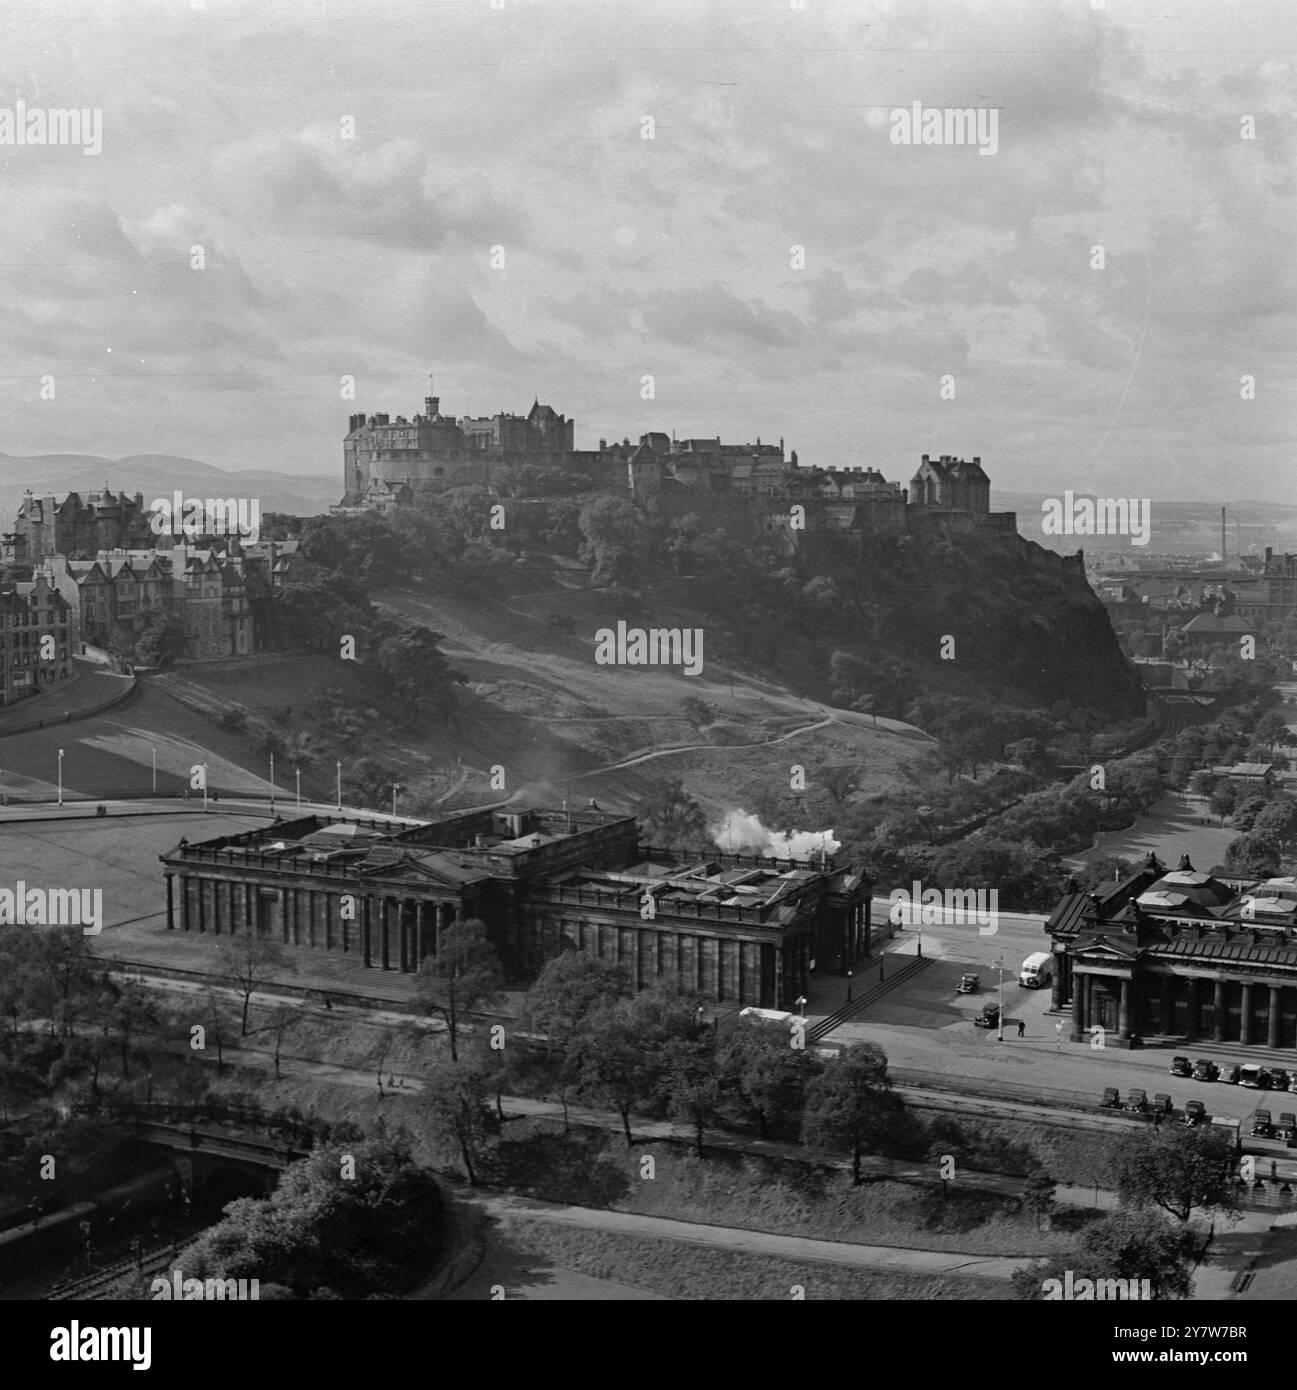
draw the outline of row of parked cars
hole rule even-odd
[[[1170,1075],[1202,1081],[1218,1081],[1228,1084],[1237,1084],[1245,1088],[1297,1092],[1297,1071],[1289,1072],[1281,1069],[1253,1064],[1227,1064],[1223,1066],[1206,1059],[1198,1059],[1192,1064],[1187,1056],[1174,1056],[1169,1069]]]
[[[1126,1100],[1122,1101],[1118,1087],[1109,1087],[1104,1090],[1099,1108],[1117,1109],[1147,1115],[1175,1115],[1175,1109],[1170,1096],[1165,1093],[1157,1093],[1150,1102],[1145,1091],[1139,1088],[1128,1089]],[[1205,1122],[1209,1117],[1201,1100],[1190,1100],[1179,1115],[1180,1122],[1192,1126]]]
[[[1256,1137],[1272,1138],[1287,1143],[1290,1147],[1297,1146],[1297,1116],[1292,1112],[1280,1112],[1277,1122],[1273,1121],[1269,1110],[1258,1109],[1252,1117],[1251,1134]]]

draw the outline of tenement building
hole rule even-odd
[[[527,978],[563,949],[577,948],[625,965],[640,989],[660,980],[726,1005],[791,1008],[808,991],[811,968],[842,968],[870,954],[870,879],[825,857],[814,862],[756,857],[711,849],[685,852],[641,846],[636,819],[590,810],[472,811],[433,823],[401,826],[348,815],[310,815],[193,844],[184,840],[162,857],[166,881],[168,929],[220,933],[255,932],[301,948],[353,956],[362,967],[410,973],[438,951],[441,935],[453,922],[482,919],[511,979]]]
[[[1237,1043],[1277,1048],[1297,1048],[1297,879],[1288,876],[1253,883],[1227,882],[1195,870],[1185,855],[1176,871],[1169,871],[1151,853],[1143,865],[1125,878],[1093,893],[1073,892],[1062,899],[1046,923],[1054,951],[1053,1004],[1056,1009],[1072,1008],[1071,1040],[1081,1041],[1094,1029],[1103,1028],[1107,1044],[1125,1048],[1151,1037]]]

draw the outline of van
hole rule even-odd
[[[1050,953],[1041,951],[1031,954],[1023,961],[1018,981],[1020,987],[1035,988],[1048,984],[1052,977],[1052,958]]]
[[[1268,1087],[1269,1079],[1267,1070],[1256,1064],[1247,1064],[1240,1067],[1239,1085],[1245,1088],[1260,1089]]]

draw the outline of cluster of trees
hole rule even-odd
[[[399,1297],[428,1276],[443,1244],[446,1207],[434,1175],[414,1162],[406,1141],[381,1136],[358,1142],[331,1142],[285,1170],[269,1199],[243,1198],[229,1204],[221,1221],[204,1232],[177,1260],[186,1277],[205,1279],[259,1279],[259,1299],[346,1300]],[[125,1296],[147,1298],[148,1280],[142,1290],[132,1281]]]
[[[528,993],[520,1026],[532,1039],[502,1037],[496,1050],[485,1033],[464,1040],[464,1014],[491,1006],[500,988],[499,963],[480,923],[466,921],[443,932],[441,954],[421,968],[418,997],[426,1010],[440,1013],[447,1023],[453,1060],[430,1074],[421,1100],[433,1128],[456,1153],[471,1183],[477,1181],[499,1128],[499,1093],[510,1088],[552,1096],[563,1108],[566,1129],[571,1104],[583,1102],[618,1114],[628,1146],[633,1143],[632,1116],[637,1112],[668,1116],[693,1128],[698,1156],[704,1156],[706,1132],[716,1126],[756,1130],[762,1137],[799,1138],[818,1149],[851,1152],[857,1183],[862,1155],[894,1146],[902,1130],[901,1102],[891,1093],[885,1054],[871,1043],[851,1047],[829,1064],[783,1029],[759,1020],[739,1019],[721,1030],[706,1022],[698,999],[663,987],[636,992],[625,969],[582,951],[565,951],[547,963]]]
[[[1148,1279],[1153,1299],[1175,1299],[1190,1296],[1194,1268],[1205,1258],[1218,1220],[1236,1220],[1239,1204],[1232,1143],[1227,1136],[1208,1127],[1165,1126],[1158,1130],[1137,1130],[1116,1144],[1110,1158],[1110,1181],[1120,1197],[1121,1207],[1087,1227],[1077,1251],[1018,1269],[1011,1279],[1017,1298],[1041,1300],[1043,1282],[1071,1271],[1074,1279]],[[1190,1220],[1199,1210],[1211,1218],[1206,1233]]]

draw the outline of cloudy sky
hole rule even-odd
[[[0,106],[100,108],[103,150],[0,145],[2,451],[185,454],[225,467],[341,474],[341,439],[351,410],[417,411],[432,370],[445,414],[526,411],[535,395],[576,419],[578,448],[656,428],[736,440],[784,438],[804,463],[867,464],[907,481],[921,453],[980,455],[997,488],[1197,499],[1271,498],[1296,503],[1294,92],[1297,10],[1289,0],[862,0],[598,0],[48,0],[7,2],[0,24]],[[995,108],[998,149],[893,144],[892,111],[925,107]]]

